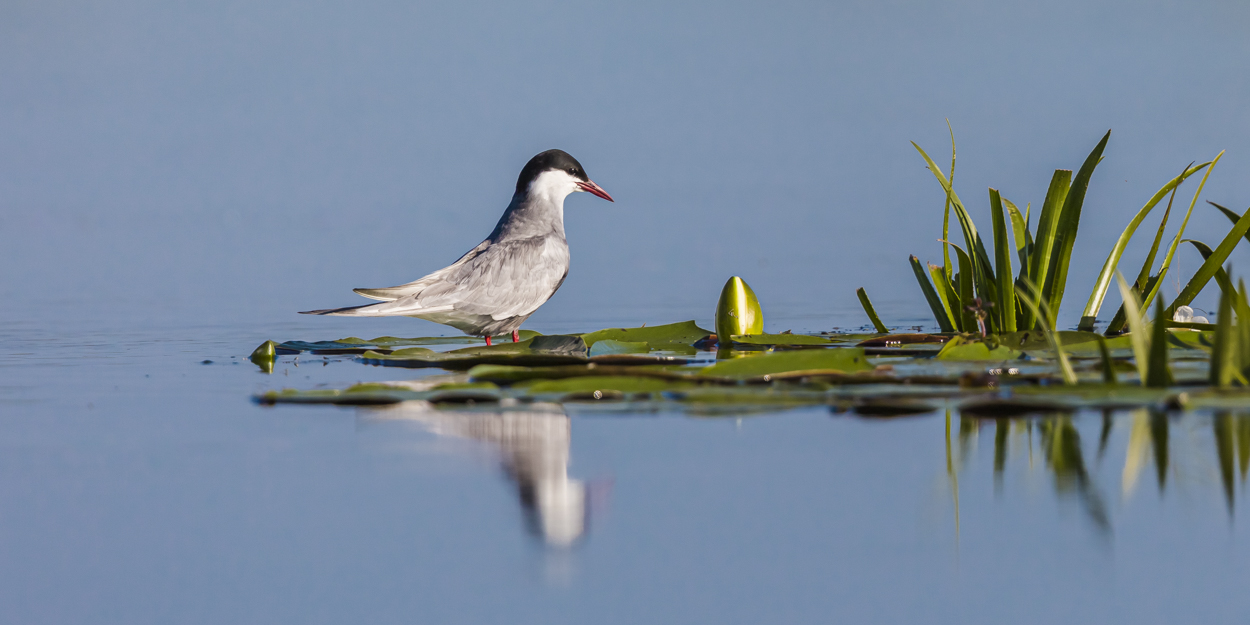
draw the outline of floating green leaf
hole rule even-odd
[[[827,347],[833,345],[832,341],[825,337],[799,334],[783,334],[740,335],[729,337],[733,344],[738,345],[763,346],[820,346]]]
[[[693,321],[682,322],[648,327],[605,329],[580,335],[583,341],[592,348],[600,340],[613,340],[623,342],[638,342],[647,343],[654,349],[661,349],[663,344],[677,344],[689,346],[711,334],[711,332],[700,327]]]
[[[971,337],[957,336],[948,341],[935,357],[939,360],[966,361],[979,361],[986,360],[999,361],[1020,359],[1024,356],[1022,352],[998,343],[993,340],[979,340]]]
[[[869,364],[862,348],[833,348],[821,350],[803,350],[768,353],[760,355],[722,361],[703,369],[699,372],[699,376],[735,378],[752,378],[775,374],[801,372],[848,372],[869,371],[874,368]]]

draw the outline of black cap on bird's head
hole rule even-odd
[[[530,185],[538,176],[548,171],[563,171],[575,179],[575,183],[579,190],[589,192],[608,201],[614,201],[609,194],[595,183],[589,179],[584,169],[576,159],[562,150],[552,149],[540,153],[530,159],[521,172],[518,179],[516,190],[518,194],[527,192]]]

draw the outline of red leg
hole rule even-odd
[[[519,341],[519,331],[515,330],[512,333],[512,338],[514,343],[520,342]]]
[[[492,346],[492,339],[489,335],[485,337],[485,342],[487,346]]]

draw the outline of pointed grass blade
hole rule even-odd
[[[1219,210],[1234,224],[1242,217],[1234,211],[1217,203],[1210,201],[1206,202]],[[1247,240],[1250,240],[1250,232],[1246,236]]]
[[[1162,284],[1178,246],[1183,237],[1189,219],[1211,173],[1223,155],[1223,150],[1212,161],[1204,174],[1191,202],[1190,206],[1175,237],[1166,254],[1158,273],[1159,279],[1151,290],[1147,291],[1143,300],[1143,306],[1148,307],[1152,302]]]
[[[872,324],[878,333],[887,334],[890,330],[882,323],[866,293],[865,289],[861,287],[857,289],[856,293],[864,309]]]
[[[1174,187],[1164,214],[1161,220],[1151,247],[1134,283],[1133,289],[1139,296],[1144,293],[1150,292],[1161,276],[1152,276],[1151,271],[1159,249],[1170,215],[1178,187]],[[1123,330],[1126,319],[1125,309],[1122,304],[1105,331],[1106,336],[1112,336],[1118,334]]]
[[[955,330],[946,312],[941,299],[936,292],[918,258],[912,254],[910,262],[921,289],[942,332],[954,332]]]
[[[1127,283],[1119,272],[1115,273],[1116,278],[1123,301],[1123,306],[1130,331],[1129,335],[1134,354],[1134,360],[1143,386],[1148,378],[1149,348],[1147,330],[1140,311],[1140,301],[1137,295]]]
[[[936,164],[918,144],[912,142],[913,147],[917,150],[925,161],[928,167],[950,198],[951,204],[959,221],[969,253],[975,261],[974,268],[977,273],[986,277],[986,281],[993,282],[992,270],[990,261],[982,240],[971,218],[959,197],[954,191],[950,182],[943,174]],[[949,237],[942,240],[949,241]]]
[[[1155,388],[1164,388],[1172,385],[1172,378],[1168,365],[1168,348],[1167,333],[1168,319],[1165,315],[1162,299],[1156,301],[1156,314],[1150,329],[1151,334],[1149,353],[1148,375],[1145,386]]]
[[[1132,219],[1117,240],[1101,270],[1080,321],[1079,330],[1092,331],[1097,316],[1110,285],[1113,273],[1130,240],[1143,220],[1161,200],[1180,185],[1186,178],[1209,165],[1209,162],[1196,166],[1188,166],[1182,174],[1172,179],[1154,194]]]
[[[963,305],[959,311],[960,327],[966,332],[972,332],[978,325],[975,313],[971,309],[971,305],[975,297],[974,290],[972,260],[963,249],[956,245],[949,245],[956,250],[959,269],[956,278],[957,293]]]
[[[1233,295],[1230,291],[1226,290],[1221,292],[1209,368],[1209,383],[1213,386],[1224,388],[1230,386],[1232,381],[1233,357],[1234,345],[1232,323],[1232,307]]]
[[[928,268],[938,294],[943,304],[945,314],[952,327],[962,331],[958,323],[958,316],[953,312],[960,310],[961,304],[949,275],[944,268],[929,263]]]
[[[1110,129],[1089,155],[1078,171],[1065,198],[1055,231],[1055,236],[1049,260],[1050,264],[1045,281],[1042,285],[1043,295],[1047,300],[1051,313],[1057,317],[1063,299],[1069,266],[1082,212],[1085,195],[1094,170],[1101,160],[1103,152],[1111,134]]]
[[[1215,272],[1214,277],[1222,291],[1235,295],[1236,289],[1232,283],[1227,270],[1221,268]],[[1202,256],[1204,261],[1210,258],[1214,253],[1209,246],[1200,241],[1188,239],[1183,242],[1188,242],[1196,248]]]
[[[1010,217],[1015,245],[1022,272],[1027,271],[1030,256],[1032,252],[1033,242],[1027,219],[1014,204],[1005,198],[1001,200],[1007,210]]]
[[[995,329],[999,333],[1016,331],[1016,308],[1011,261],[1010,243],[1007,232],[1003,203],[998,191],[992,188],[989,191],[992,216],[996,267],[995,268],[998,279],[997,292],[999,299],[995,303],[996,315],[1000,322]]]
[[[1054,244],[1059,217],[1071,184],[1072,172],[1068,170],[1055,170],[1042,206],[1034,242],[1034,249],[1030,261],[1031,265],[1028,277],[1035,285],[1043,285],[1046,281],[1054,248]],[[1032,329],[1037,319],[1030,314],[1026,319],[1027,323],[1019,324],[1021,328]]]
[[[1242,238],[1250,232],[1250,209],[1247,209],[1211,255],[1207,256],[1203,264],[1186,285],[1167,310],[1168,319],[1179,306],[1188,305],[1206,285],[1209,280],[1222,270],[1222,265]]]

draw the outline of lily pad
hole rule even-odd
[[[371,339],[363,339],[356,337],[349,337],[337,340],[309,342],[305,341],[287,341],[276,346],[286,354],[309,352],[319,355],[350,354],[362,354],[367,351],[373,351],[384,353],[400,348],[427,345],[450,345],[461,344],[484,345],[484,338],[468,336],[404,338],[389,336],[384,336]],[[542,335],[530,330],[521,330],[519,333],[523,341]],[[511,343],[510,336],[493,337],[500,343]]]
[[[656,326],[632,328],[610,328],[580,335],[586,345],[593,348],[598,341],[609,340],[624,342],[639,342],[648,343],[652,349],[660,349],[662,344],[668,343],[689,346],[709,335],[710,331],[701,328],[693,320],[684,322]]]
[[[565,401],[575,401],[581,399],[622,399],[629,395],[681,390],[695,387],[693,383],[680,381],[646,378],[631,376],[588,376],[558,380],[543,380],[518,384],[513,387],[520,390],[530,397],[539,399],[555,394]]]
[[[776,352],[722,361],[705,368],[699,372],[700,377],[751,378],[786,373],[855,372],[873,370],[862,348],[833,348],[821,350],[807,350]]]
[[[878,335],[861,341],[857,344],[862,347],[893,347],[905,345],[926,344],[943,344],[952,337],[948,336],[920,333],[910,333],[908,334],[898,334]]]
[[[691,380],[699,369],[687,367],[659,365],[636,365],[632,366],[612,365],[602,365],[593,361],[586,364],[532,367],[500,365],[478,365],[468,371],[470,378],[476,381],[485,381],[501,384],[510,384],[530,380],[554,380],[579,377],[596,376],[628,376],[674,380]]]
[[[445,352],[436,352],[423,348],[409,348],[388,353],[369,351],[361,356],[361,361],[371,365],[413,368],[439,367],[450,370],[461,371],[480,365],[506,365],[530,367],[538,367],[583,364],[590,362],[613,365],[684,364],[686,359],[676,356],[637,354],[607,354],[589,359],[582,337],[575,335],[553,335],[536,337],[523,342],[466,348]]]
[[[996,337],[999,343],[1004,346],[1022,351],[1049,350],[1050,344],[1044,333],[1038,330],[1030,330],[1001,334]],[[1061,331],[1054,333],[1062,346],[1067,347],[1082,344],[1088,344],[1094,351],[1098,350],[1098,339],[1101,335],[1093,332],[1075,331]]]
[[[734,344],[761,346],[829,346],[834,343],[827,338],[819,336],[798,334],[758,334],[754,335],[735,335],[730,338]]]
[[[961,336],[957,336],[948,341],[935,357],[940,360],[967,361],[995,361],[1016,360],[1024,356],[1023,352],[990,341],[969,339]]]

